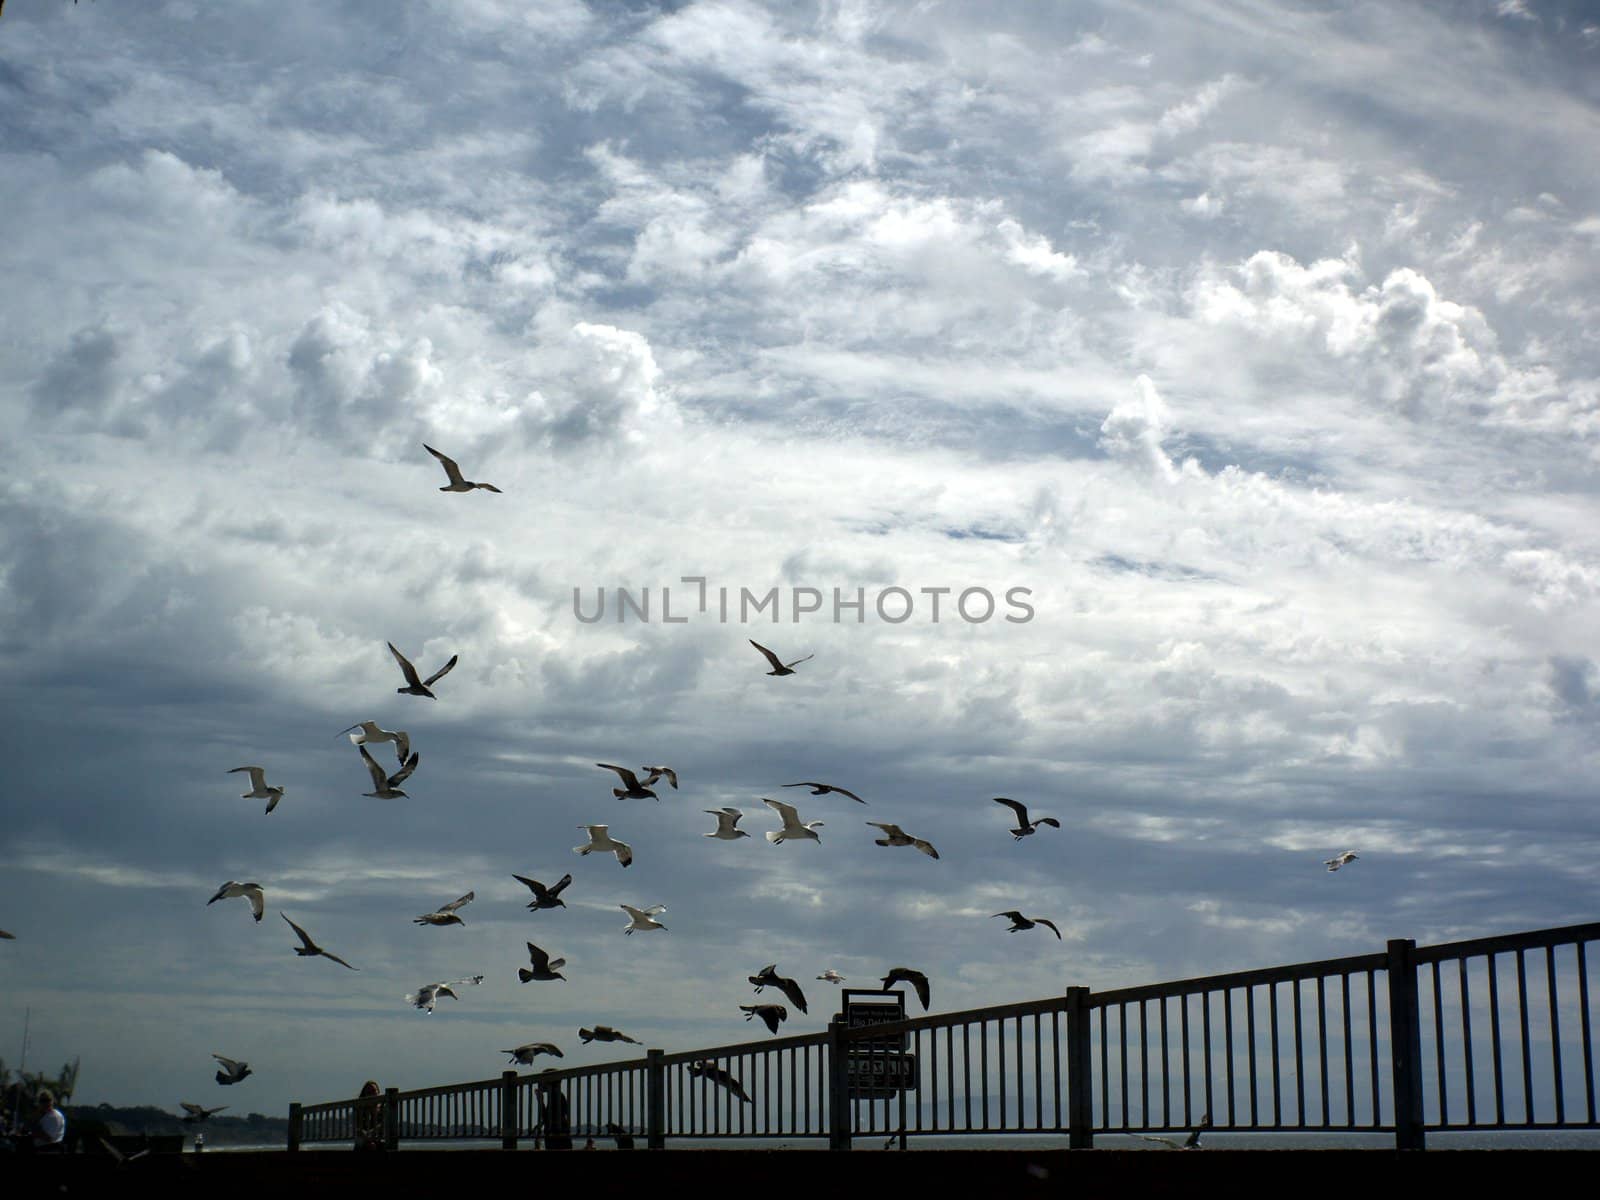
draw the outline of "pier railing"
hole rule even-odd
[[[1398,1148],[1423,1148],[1427,1131],[1597,1129],[1594,1006],[1589,987],[1587,948],[1600,938],[1600,922],[1424,947],[1394,939],[1382,952],[1099,992],[1071,986],[1063,996],[852,1028],[839,1016],[821,1033],[568,1068],[316,1105],[291,1105],[289,1146],[353,1141],[362,1104],[381,1125],[384,1143],[485,1138],[510,1149],[529,1139],[622,1135],[659,1149],[670,1139],[822,1139],[846,1149],[857,1136],[906,1140],[931,1135],[1060,1135],[1071,1148],[1091,1148],[1097,1134],[1180,1135],[1194,1131],[1391,1133]]]

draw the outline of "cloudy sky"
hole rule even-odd
[[[617,1056],[575,1036],[597,1020],[671,1051],[746,1039],[747,976],[768,962],[808,980],[829,965],[861,983],[900,963],[930,974],[936,1010],[1378,949],[1387,937],[1444,940],[1597,918],[1600,631],[1600,27],[1579,3],[694,3],[10,0],[0,24],[0,445],[0,699],[7,715],[0,825],[1,1055],[14,1065],[31,1006],[30,1066],[83,1057],[79,1102],[229,1101],[242,1111],[496,1074],[502,1046],[553,1039],[573,1065]],[[340,728],[365,719],[408,730],[422,758],[405,800],[380,801]],[[597,761],[678,768],[660,803],[614,799]],[[427,671],[460,654],[436,701],[398,695],[390,639]],[[774,794],[825,823],[820,844],[767,844]],[[606,822],[636,849],[634,866],[573,854],[582,822]],[[484,972],[486,983],[424,1017],[401,998],[419,984]],[[514,872],[550,881],[572,871],[568,910],[527,914]],[[1014,844],[993,796],[1014,796],[1064,825]],[[568,958],[570,983],[516,983],[527,939]],[[361,970],[295,958],[281,909]],[[425,441],[504,491],[451,495]],[[900,822],[943,856],[874,847],[865,819]],[[230,878],[267,887],[268,920],[207,897]],[[270,816],[228,769],[261,763],[287,796]],[[668,932],[623,938],[621,904],[667,904]],[[1067,938],[1007,933],[989,914],[1012,907],[1057,920]],[[464,928],[417,928],[410,918],[473,889]],[[213,1051],[250,1061],[257,1075],[225,1096],[211,1081]],[[705,840],[718,805],[742,806],[751,840]],[[788,1030],[820,1030],[833,1003],[818,983]],[[616,621],[616,588],[651,592],[650,620]],[[780,790],[797,778],[841,783],[871,804]],[[809,664],[769,678],[748,637]],[[973,587],[1000,601],[982,623],[950,610]],[[909,592],[911,616],[884,620],[875,597]],[[740,588],[781,603],[741,621]],[[1334,876],[1320,860],[1352,847],[1362,858]],[[794,619],[796,588],[824,599]]]

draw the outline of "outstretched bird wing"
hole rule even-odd
[[[611,764],[597,763],[597,766],[614,771],[618,774],[627,790],[640,790],[641,786],[637,777],[631,769]]]
[[[320,952],[320,948],[314,942],[304,929],[293,922],[284,914],[280,912],[280,916],[286,921],[299,937],[305,949],[316,952]]]
[[[438,912],[453,912],[471,902],[475,897],[475,890],[468,893],[454,901],[440,907]]]
[[[459,655],[452,655],[449,661],[439,670],[422,682],[424,687],[430,686],[439,679],[450,672],[457,664]]]
[[[1027,828],[1029,824],[1028,812],[1024,805],[1014,800],[1005,798],[994,798],[994,802],[1001,804],[1013,810],[1018,819],[1018,828]]]
[[[386,783],[388,787],[395,788],[407,780],[417,767],[420,761],[420,752],[413,752],[410,757],[399,770],[387,778]]]
[[[408,659],[389,641],[388,647],[401,669],[408,685],[412,687],[421,686],[421,682],[415,669]]]
[[[784,670],[784,665],[772,651],[750,639],[750,644],[760,651],[772,666],[774,670]]]
[[[923,839],[913,838],[911,842],[915,849],[936,860],[940,858],[937,851],[930,842]]]
[[[1062,936],[1057,926],[1052,921],[1045,919],[1039,918],[1034,920],[1035,925],[1042,925],[1050,929],[1055,933],[1059,940],[1062,940]]]
[[[441,463],[451,483],[459,485],[465,482],[457,463],[452,459],[424,443],[424,448]]]
[[[388,782],[388,775],[372,757],[363,744],[358,747],[359,752],[368,769],[373,781],[374,791],[384,791]]]
[[[354,971],[359,970],[338,956],[324,950],[319,950],[320,955],[328,958]]]

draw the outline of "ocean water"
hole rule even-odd
[[[1513,1131],[1428,1134],[1429,1149],[1489,1149],[1600,1150],[1600,1130]],[[1207,1131],[1203,1148],[1276,1150],[1361,1149],[1385,1150],[1394,1147],[1392,1134],[1268,1134]],[[907,1137],[907,1149],[1065,1150],[1066,1136],[1021,1135],[1001,1136],[970,1135],[960,1136],[927,1135]],[[667,1150],[762,1149],[827,1150],[827,1139],[684,1139],[667,1139]],[[1169,1148],[1126,1134],[1100,1134],[1096,1139],[1096,1148],[1164,1152]],[[497,1147],[493,1140],[401,1142],[401,1149],[448,1150],[483,1150]],[[884,1150],[891,1139],[883,1134],[856,1136],[853,1147],[855,1152]],[[282,1143],[207,1147],[205,1153],[280,1151]],[[303,1152],[349,1152],[349,1145],[305,1145]],[[596,1139],[596,1150],[614,1150],[610,1139]],[[522,1148],[533,1149],[530,1141]]]

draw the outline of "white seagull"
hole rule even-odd
[[[399,787],[415,770],[420,760],[420,752],[413,752],[408,760],[399,770],[392,774],[387,774],[371,755],[364,745],[359,747],[359,752],[368,769],[373,781],[374,791],[362,794],[370,797],[387,799],[408,797],[408,794]]]
[[[231,1059],[216,1053],[212,1055],[224,1068],[216,1073],[216,1082],[223,1085],[236,1084],[252,1073],[247,1063]]]
[[[765,673],[771,676],[783,676],[795,674],[792,668],[800,663],[814,658],[814,654],[791,662],[787,664],[782,663],[774,652],[751,639],[750,644],[763,654],[773,669]]]
[[[647,766],[642,769],[650,773],[650,778],[645,781],[646,788],[653,785],[657,780],[663,777],[667,778],[671,786],[675,791],[679,787],[677,775],[674,769],[666,766]]]
[[[459,999],[458,995],[452,988],[457,985],[479,985],[485,977],[481,974],[473,977],[424,985],[414,992],[406,994],[405,1000],[417,1008],[432,1014],[438,997],[444,995]]]
[[[607,825],[579,826],[589,832],[589,841],[586,845],[574,847],[574,851],[580,855],[585,855],[597,851],[614,853],[618,862],[625,868],[633,862],[633,853],[630,846],[625,843],[612,839],[609,834]]]
[[[830,968],[815,978],[819,980],[827,981],[836,985],[841,983],[847,979],[834,969]]]
[[[443,667],[425,680],[421,680],[414,666],[390,641],[387,646],[400,667],[407,682],[406,687],[396,689],[398,694],[405,694],[437,699],[430,689],[431,685],[448,673],[457,665],[459,655],[453,655]]]
[[[241,795],[241,798],[268,799],[268,803],[265,812],[270,814],[281,799],[285,789],[281,787],[269,787],[265,782],[264,768],[257,766],[244,766],[231,769],[227,773],[249,772],[252,790]]]
[[[743,813],[741,809],[725,807],[718,810],[702,810],[708,814],[717,817],[718,827],[714,832],[703,834],[704,837],[726,840],[734,840],[751,836],[746,832],[735,828]]]
[[[939,854],[930,842],[906,834],[898,825],[887,823],[867,822],[868,825],[881,829],[885,834],[884,838],[875,840],[875,844],[889,847],[911,846],[935,860],[939,859]]]
[[[448,485],[438,489],[443,492],[452,492],[463,493],[478,489],[487,490],[497,494],[502,493],[500,489],[491,484],[469,481],[464,478],[456,462],[430,446],[424,444],[424,448],[440,462],[450,481]]]
[[[475,898],[475,891],[469,891],[467,894],[447,904],[443,905],[436,911],[422,915],[414,919],[414,923],[437,926],[456,924],[464,925],[464,921],[457,915],[457,910],[469,903]]]
[[[783,827],[776,831],[766,831],[765,838],[773,844],[792,839],[809,839],[821,842],[820,838],[814,831],[824,825],[823,821],[800,822],[796,808],[792,805],[763,797],[763,802],[777,813],[783,822]]]
[[[381,729],[375,721],[364,721],[352,726],[336,735],[349,734],[351,743],[359,745],[366,743],[395,743],[398,761],[403,765],[410,752],[410,742],[408,733],[404,731],[388,731]]]
[[[260,885],[252,882],[240,883],[230,880],[220,887],[216,893],[207,903],[207,907],[218,900],[230,898],[249,898],[255,922],[259,922],[263,919],[264,907],[264,892]]]
[[[637,931],[646,931],[656,929],[668,929],[665,925],[652,919],[654,915],[665,911],[666,905],[658,904],[643,910],[622,903],[620,907],[630,916],[630,924],[624,928],[625,935]]]
[[[1330,872],[1336,871],[1359,857],[1356,852],[1348,850],[1329,860],[1325,860],[1324,864]]]

